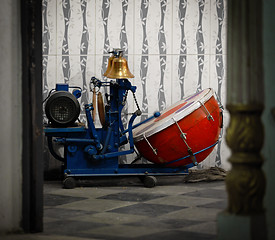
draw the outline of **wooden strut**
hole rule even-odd
[[[98,92],[97,99],[97,104],[99,116],[100,121],[102,126],[106,125],[105,124],[105,113],[103,100],[101,92]]]

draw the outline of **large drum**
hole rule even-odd
[[[222,124],[222,111],[219,106],[217,101],[214,96],[214,90],[209,88],[187,97],[164,110],[158,118],[155,118],[139,126],[133,130],[134,141],[137,148],[141,155],[148,160],[154,163],[163,165],[169,167],[184,166],[191,163],[198,163],[204,160],[212,151],[218,140]]]

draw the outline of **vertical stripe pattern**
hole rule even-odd
[[[140,71],[140,76],[142,88],[142,112],[141,121],[145,120],[148,116],[148,103],[146,87],[148,67],[148,63],[149,55],[148,57],[149,52],[148,48],[147,31],[146,33],[147,16],[149,7],[149,3],[148,0],[141,0],[140,16],[142,27],[142,50],[141,54]]]
[[[126,29],[126,18],[128,7],[128,0],[124,0],[121,2],[122,6],[122,22],[120,34],[120,48],[123,49],[124,53],[126,59],[128,59],[128,45]],[[128,119],[127,115],[128,111],[128,102],[126,101],[123,109],[122,120],[124,127],[127,127]]]
[[[110,0],[103,0],[102,3],[102,7],[101,11],[103,24],[104,32],[104,38],[103,55],[102,64],[101,75],[102,77],[105,72],[107,68],[109,55],[105,55],[109,53],[110,49],[110,44],[108,34],[108,19],[110,7]],[[105,79],[106,81],[106,77],[104,77]]]
[[[126,56],[127,58],[128,52],[128,44],[126,30],[126,18],[128,7],[128,0],[122,0],[121,5],[122,3],[122,22],[120,34],[120,48],[123,49],[124,53]]]
[[[222,99],[221,90],[224,78],[224,72],[223,55],[222,36],[221,38],[223,24],[224,20],[224,4],[223,0],[217,0],[216,3],[216,7],[218,19],[218,33],[216,41],[216,54],[215,59],[217,76],[218,84],[218,89],[217,94],[220,100]],[[222,165],[221,164],[221,145],[223,129],[222,129],[217,148],[217,152],[215,160],[215,164],[218,166]]]
[[[197,28],[196,37],[197,48],[198,58],[198,64],[199,76],[197,86],[197,92],[202,90],[202,76],[204,65],[204,55],[205,49],[204,44],[204,40],[202,26],[202,19],[204,11],[205,1],[206,0],[198,0],[199,14],[199,20]]]
[[[84,105],[88,103],[89,96],[86,78],[86,69],[87,59],[89,40],[89,35],[87,23],[86,18],[87,4],[87,0],[80,0],[81,9],[83,26],[82,29],[82,33],[80,47],[80,64],[82,80],[82,87],[81,106],[81,111],[82,113],[80,119],[82,121],[86,121],[85,116]]]
[[[186,12],[187,4],[187,0],[180,0],[179,3],[178,15],[181,32],[180,45],[180,51],[178,67],[178,73],[180,89],[180,99],[183,99],[184,95],[184,83],[186,67],[186,63],[187,55],[186,57],[187,52],[187,48],[184,29],[184,24]]]
[[[159,109],[160,111],[165,109],[166,108],[166,104],[164,88],[164,76],[166,68],[166,41],[164,27],[164,19],[166,11],[167,1],[168,0],[162,0],[160,1],[161,13],[161,18],[159,30],[158,35],[158,40],[160,59],[160,69],[161,77],[159,86],[158,97],[158,101]]]
[[[70,0],[63,0],[62,3],[63,14],[65,27],[63,40],[62,45],[62,65],[64,80],[65,83],[68,83],[70,79],[70,62],[68,40],[68,30],[70,22],[71,11],[70,6]]]

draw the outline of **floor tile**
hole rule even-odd
[[[129,188],[128,191],[131,192],[147,193],[152,194],[158,194],[171,195],[175,196],[190,192],[198,190],[198,188],[196,188],[193,184],[193,187],[191,186],[186,185],[182,183],[181,185],[173,185],[171,182],[170,185],[166,184],[168,185],[161,186],[157,185],[156,187],[152,188],[146,188],[142,187],[136,188]]]
[[[76,202],[65,204],[61,206],[59,206],[57,207],[68,209],[80,210],[89,211],[93,211],[97,212],[108,211],[114,209],[123,207],[135,204],[135,203],[128,201],[121,201],[100,199],[86,199],[88,200],[84,200]]]
[[[134,239],[137,237],[139,237],[144,240],[146,239],[150,240],[150,238],[147,238],[147,235],[150,234],[158,233],[161,229],[157,229],[146,226],[136,226],[116,225],[114,226],[104,227],[86,231],[84,234],[96,236],[96,237],[108,240],[111,239],[127,239],[129,240]]]
[[[208,221],[215,221],[216,219],[217,214],[222,211],[219,209],[208,208],[194,207],[187,207],[189,208],[182,209],[182,210],[171,213],[167,213],[167,214],[161,217],[164,219],[171,219],[175,218],[182,219],[190,220],[207,222]]]
[[[63,219],[67,219],[74,218],[79,216],[90,215],[96,213],[95,211],[91,211],[77,210],[70,209],[58,208],[48,208],[44,210],[44,215],[50,218]]]
[[[152,194],[140,193],[136,192],[134,193],[125,192],[121,192],[119,193],[106,195],[98,198],[96,199],[106,199],[113,200],[128,201],[141,202],[150,200],[155,199],[163,198],[164,197],[168,195],[160,194]]]
[[[14,234],[5,236],[1,236],[1,240],[99,240],[98,238],[94,238],[90,237],[86,238],[81,237],[81,238],[73,236],[68,236],[51,234],[50,236],[42,233],[36,233],[34,234]]]
[[[80,232],[102,227],[110,226],[108,224],[100,223],[92,222],[94,223],[88,222],[79,221],[71,220],[60,220],[58,221],[52,222],[44,224],[44,231],[48,234],[64,235],[71,236],[81,236]]]
[[[199,221],[182,219],[175,218],[167,219],[160,219],[152,218],[148,218],[142,221],[138,221],[129,223],[125,223],[124,225],[137,226],[149,226],[154,228],[165,229],[182,229],[189,226],[198,224],[203,223],[203,221]]]
[[[202,182],[192,183],[185,183],[186,186],[200,188],[204,189],[207,188],[215,188],[223,185],[226,183],[223,181],[213,181],[209,182],[203,181]]]
[[[176,211],[181,210],[186,207],[173,206],[171,205],[151,204],[143,203],[139,203],[133,205],[115,209],[110,211],[113,212],[129,214],[143,215],[152,217],[156,217],[164,214],[169,213]]]
[[[219,209],[223,210],[221,209],[226,209],[227,207],[227,201],[217,201],[210,203],[206,204],[198,205],[198,207],[209,208],[214,208]]]
[[[88,188],[82,187],[76,187],[78,188],[70,189],[56,189],[53,191],[49,193],[54,194],[56,194],[66,196],[76,196],[86,198],[95,198],[103,196],[109,194],[117,193],[118,192],[125,191],[125,188],[121,187],[86,187]]]
[[[125,178],[106,178],[94,179],[88,184],[72,189],[63,189],[61,182],[46,182],[44,186],[44,232],[36,234],[26,234],[1,237],[4,240],[94,240],[98,239],[105,240],[175,240],[179,239],[198,240],[211,240],[216,238],[216,220],[217,214],[223,211],[227,205],[227,196],[224,181],[210,182],[184,183],[184,177],[180,176],[165,177],[158,177],[158,185],[153,188],[145,188],[141,182],[135,177]]]
[[[101,212],[99,213],[75,217],[74,220],[81,221],[89,222],[93,222],[104,223],[112,225],[125,224],[130,224],[134,222],[142,223],[143,222],[149,218],[146,216],[130,214],[126,214],[113,212]]]
[[[44,212],[43,223],[44,224],[49,222],[53,222],[57,220],[57,218],[56,217],[52,218],[47,216],[47,214],[46,216]],[[44,211],[45,213],[45,210]]]
[[[154,199],[146,202],[146,203],[163,204],[173,205],[177,206],[194,207],[196,206],[210,203],[218,201],[215,199],[199,197],[200,198],[196,197],[189,196],[184,194],[185,195],[173,196],[169,196],[157,199]]]
[[[212,187],[210,188],[215,189],[222,190],[226,192],[226,187],[225,182],[221,182],[222,184]]]
[[[220,190],[208,188],[209,189],[199,189],[199,190],[187,193],[185,193],[182,195],[197,197],[209,198],[226,199],[227,197],[226,193],[222,190]]]
[[[212,240],[216,239],[215,235],[200,233],[189,232],[179,231],[161,231],[159,232],[154,234],[146,235],[146,237],[142,239],[145,240],[143,239],[158,240],[180,240],[184,239],[193,240]],[[141,239],[143,238],[140,237],[132,239],[133,240],[143,240]]]
[[[44,194],[44,206],[55,206],[78,201],[87,199],[87,198],[71,196],[69,197],[60,195],[52,194]]]

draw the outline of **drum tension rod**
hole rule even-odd
[[[186,135],[188,134],[184,133],[183,133],[182,129],[180,127],[177,122],[174,118],[172,118],[176,124],[180,132],[181,132],[180,136],[183,140],[187,146],[189,149],[189,147],[186,141],[185,142],[186,139]]]
[[[201,107],[202,105],[207,113],[207,119],[210,120],[210,118],[213,122],[214,120],[214,119],[205,106],[201,101],[197,101],[201,104]]]
[[[146,137],[144,133],[143,136],[146,141],[152,150],[155,155],[157,155],[157,149],[153,148],[153,147],[150,143],[148,139]]]
[[[186,135],[188,134],[184,133],[183,132],[176,120],[173,118],[172,118],[176,124],[178,128],[181,133],[180,136],[186,145],[187,146],[187,150],[194,165],[197,166],[198,164],[196,160],[196,158],[193,153],[191,147],[187,144],[186,139]]]

